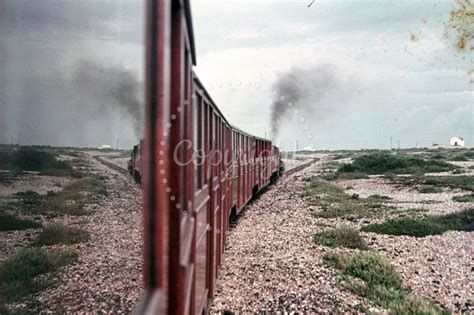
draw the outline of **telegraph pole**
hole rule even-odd
[[[390,138],[390,150],[392,150],[393,149],[392,138],[391,136]]]
[[[470,125],[471,129],[470,127],[471,131],[470,129],[471,137],[471,147],[474,148],[474,123],[472,123],[474,119],[473,104],[472,102],[471,105],[471,123]]]
[[[116,141],[116,150],[118,150],[119,139],[117,136]]]

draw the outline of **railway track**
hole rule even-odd
[[[290,175],[294,173],[304,169],[308,167],[314,163],[320,160],[318,159],[320,158],[313,158],[313,159],[307,162],[301,164],[289,170],[285,171],[284,175]]]
[[[101,163],[109,168],[119,172],[125,175],[128,175],[128,171],[127,170],[116,165],[110,162],[105,160],[99,156],[95,156],[94,154],[93,158],[97,161]]]
[[[229,229],[231,230],[236,227],[240,218],[244,216],[247,209],[249,205],[253,203],[261,194],[266,192],[268,188],[266,187],[260,192],[258,194],[239,214],[232,218],[231,219],[229,223]],[[290,175],[297,172],[302,170],[308,167],[321,159],[317,158],[314,158],[309,161],[295,167],[289,170],[284,172],[285,175]],[[286,188],[287,181],[285,181],[285,186]]]

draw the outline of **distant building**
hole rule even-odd
[[[465,142],[464,138],[460,137],[452,137],[450,141],[450,146],[455,147],[463,147],[465,146]]]
[[[431,147],[428,148],[433,149],[442,149],[446,147],[442,145],[437,143],[433,143]]]
[[[113,148],[109,145],[101,145],[101,146],[97,148],[99,149],[109,149]]]

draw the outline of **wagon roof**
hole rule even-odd
[[[193,26],[191,10],[190,4],[190,0],[185,0],[184,2],[185,8],[186,20],[187,20],[186,24],[187,26],[191,49],[192,59],[194,65],[198,64],[197,63],[197,62],[194,37]]]

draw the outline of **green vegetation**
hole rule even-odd
[[[376,195],[369,195],[371,196],[367,197],[367,200],[378,202],[387,202],[391,200],[392,200],[392,198],[388,196],[383,195],[379,195],[375,194]]]
[[[452,176],[436,177],[432,176],[434,177],[429,177],[421,179],[425,185],[439,186],[444,186],[452,188],[457,188],[472,191],[474,191],[474,176]]]
[[[468,194],[470,195],[454,196],[452,199],[453,201],[458,202],[474,202],[474,194]]]
[[[389,314],[392,315],[439,315],[437,314],[444,315],[448,315],[452,313],[448,310],[437,308],[439,307],[434,306],[427,301],[422,299],[416,298],[411,298],[407,297],[402,303],[398,303],[392,304]]]
[[[85,159],[79,158],[78,158],[71,160],[70,163],[71,164],[75,167],[85,167],[89,166],[89,161]]]
[[[403,287],[402,281],[394,267],[381,256],[372,252],[361,252],[351,256],[334,254],[326,254],[323,258],[327,265],[341,271],[341,282],[343,287],[356,294],[370,300],[374,303],[390,310],[390,314],[443,314],[443,311],[431,305],[427,301],[409,299]],[[422,310],[426,313],[417,313],[418,310]]]
[[[449,150],[442,153],[425,153],[424,155],[428,158],[435,160],[460,161],[467,161],[471,159],[474,159],[474,151],[470,150]]]
[[[23,147],[18,149],[4,149],[0,150],[0,169],[9,170],[14,173],[20,173],[24,171],[38,171],[42,174],[47,175],[62,176],[73,175],[73,169],[71,165],[66,162],[59,160],[52,154],[43,149],[28,147]]]
[[[313,240],[315,243],[320,245],[334,248],[340,246],[348,248],[368,249],[368,247],[358,231],[350,228],[340,228],[332,230],[321,232],[314,235]]]
[[[450,156],[448,159],[454,161],[468,161],[472,159],[474,159],[474,151],[470,150],[471,151],[466,151],[459,153],[455,155]]]
[[[314,224],[322,228],[326,228],[331,227],[331,225],[323,222],[317,222]]]
[[[471,159],[474,159],[474,149],[471,148],[469,151],[465,152],[464,151],[464,156]]]
[[[366,179],[370,177],[367,174],[359,172],[342,172],[338,171],[325,175],[323,178],[328,181],[342,179],[342,180],[361,179]]]
[[[49,252],[39,248],[24,248],[7,259],[0,268],[0,299],[9,302],[15,302],[30,294],[38,292],[48,287],[53,284],[54,273],[59,271],[61,267],[71,263],[77,258],[77,254],[71,251]]]
[[[425,176],[427,177],[419,176],[415,176],[411,177],[394,177],[388,178],[398,184],[409,186],[421,186],[419,185],[427,186],[444,187],[448,187],[454,189],[461,189],[469,191],[474,191],[474,176]]]
[[[329,161],[328,161],[324,163],[324,167],[328,169],[338,169],[342,164],[336,161],[331,160]]]
[[[112,155],[108,156],[109,159],[113,159],[126,158],[130,158],[131,154],[131,150],[125,150],[120,152],[118,152],[120,153],[116,155]]]
[[[375,152],[362,155],[356,156],[351,164],[344,164],[338,168],[336,172],[329,174],[324,177],[326,180],[347,179],[359,179],[368,178],[368,175],[383,175],[406,174],[419,174],[441,172],[452,171],[460,168],[459,167],[436,159],[427,160],[420,157],[400,154],[396,154],[384,152]],[[336,164],[330,164],[333,166]]]
[[[462,154],[458,155],[457,155],[451,158],[450,160],[453,161],[468,161],[469,159],[469,158]]]
[[[423,187],[418,190],[418,192],[423,193],[442,193],[443,191],[440,187],[426,186],[428,187]]]
[[[12,202],[6,205],[11,211],[24,212],[31,214],[39,214],[53,217],[61,214],[76,215],[84,215],[89,213],[84,208],[85,205],[97,202],[101,195],[106,195],[107,193],[103,178],[95,175],[91,175],[84,178],[79,179],[65,186],[62,191],[56,192],[50,191],[44,196],[32,191],[21,192],[14,195],[19,199],[15,202]]]
[[[347,158],[351,158],[353,155],[354,154],[349,152],[347,153],[340,153],[335,155],[330,158],[333,160],[338,160]]]
[[[417,237],[424,237],[430,235],[438,235],[450,230],[465,231],[472,231],[474,228],[474,208],[470,209],[467,209],[460,212],[439,216],[434,216],[419,218],[404,218],[392,219],[380,224],[373,224],[362,227],[361,231],[393,235],[407,235]]]
[[[394,267],[381,256],[373,252],[362,252],[352,255],[354,256],[349,256],[334,254],[328,254],[323,257],[326,263],[335,268],[341,270],[348,275],[359,278],[373,285],[378,285],[399,290],[402,288],[402,282]]]
[[[370,300],[377,304],[387,308],[394,303],[401,303],[405,298],[405,293],[402,286],[402,282],[394,267],[381,256],[372,252],[361,252],[352,256],[333,254],[326,254],[323,258],[326,264],[341,271],[343,278],[342,286],[354,293]],[[361,279],[363,283],[359,281],[354,281],[351,277]]]
[[[413,156],[399,155],[384,153],[371,153],[373,154],[362,155],[355,158],[352,164],[345,164],[337,170],[338,173],[353,173],[355,172],[376,175],[374,174],[421,174],[433,172],[443,172],[450,171],[457,168],[456,166],[442,161],[429,161]]]
[[[410,208],[405,211],[407,212],[417,213],[424,212],[429,212],[429,210],[425,208]]]
[[[399,214],[400,217],[411,216],[418,216],[422,213],[430,212],[429,211],[429,210],[425,208],[409,208],[407,209],[398,209],[391,211],[391,214]]]
[[[364,217],[377,215],[390,208],[392,208],[383,204],[386,200],[363,199],[363,198],[355,199],[351,196],[345,193],[344,190],[324,180],[318,180],[313,178],[305,187],[303,195],[312,197],[314,204],[322,208],[322,212],[315,213],[315,216],[326,218],[354,216]]]
[[[58,148],[56,149],[49,151],[56,156],[62,155],[67,156],[78,158],[79,158],[83,156],[83,153],[77,151],[64,149],[62,148]]]
[[[438,160],[442,160],[446,159],[446,156],[441,154],[437,154],[430,156],[430,159]]]
[[[104,178],[100,176],[91,175],[89,176],[73,182],[65,187],[61,193],[65,194],[67,198],[68,197],[73,198],[76,200],[78,199],[78,195],[82,194],[97,195],[106,195],[107,191],[105,185]],[[82,201],[86,201],[83,198]]]
[[[10,214],[4,213],[0,213],[0,231],[21,230],[39,228],[42,226],[40,223],[32,220],[26,219],[22,219]]]
[[[58,224],[54,224],[44,228],[42,232],[38,236],[34,243],[37,246],[51,245],[58,244],[65,244],[69,245],[79,243],[87,242],[90,238],[90,234],[86,231],[81,229]]]

